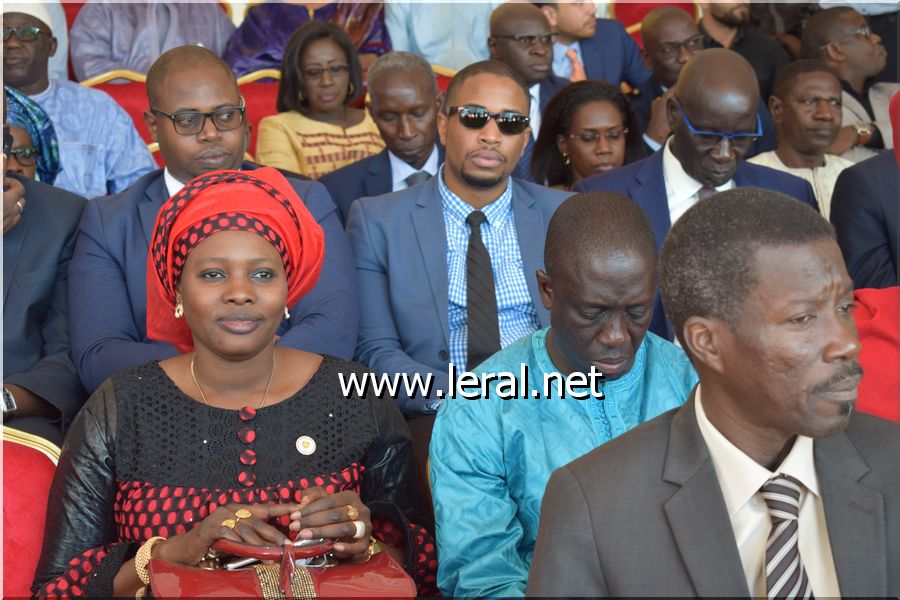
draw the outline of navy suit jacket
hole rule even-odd
[[[71,267],[69,304],[72,324],[72,353],[81,379],[87,390],[94,390],[109,376],[124,369],[153,360],[168,358],[178,353],[174,346],[147,339],[146,331],[146,286],[149,243],[158,210],[168,197],[162,169],[144,176],[127,189],[115,195],[92,200],[85,209]],[[279,329],[280,343],[295,348],[347,358],[352,356],[358,328],[358,298],[349,241],[339,221],[336,209],[326,190],[318,182],[287,177],[325,233],[326,249],[321,275],[315,287],[291,308],[291,320]],[[254,170],[258,165],[243,163],[242,170]]]
[[[562,88],[571,83],[568,79],[556,76],[551,73],[550,76],[541,81],[539,91],[540,111],[543,113],[550,99]],[[534,182],[531,172],[530,159],[535,141],[539,134],[539,131],[532,129],[527,144],[525,152],[513,172],[512,176],[516,178],[523,179],[527,181]]]
[[[623,80],[633,87],[637,87],[650,77],[651,73],[644,64],[639,47],[635,41],[626,31],[622,24],[617,19],[596,19],[597,26],[593,37],[579,41],[586,76],[588,79],[605,81],[617,87]]]
[[[18,385],[40,397],[59,410],[62,417],[61,430],[74,417],[86,397],[69,354],[70,346],[67,294],[67,278],[81,214],[86,202],[84,198],[42,183],[11,175],[25,186],[26,208],[16,226],[3,236],[3,369],[4,383]]]
[[[338,215],[342,224],[346,224],[351,204],[359,198],[383,195],[391,192],[393,188],[392,172],[387,148],[379,153],[352,163],[321,177],[318,181],[326,187],[338,209]],[[438,143],[438,163],[442,163],[444,159],[444,148]]]
[[[612,191],[626,194],[639,205],[647,215],[657,242],[657,248],[661,249],[664,240],[671,226],[671,221],[663,170],[663,149],[646,158],[606,173],[592,176],[575,184],[574,190],[578,192],[591,191]],[[797,177],[767,167],[740,161],[733,177],[735,187],[754,187],[774,190],[795,198],[817,210],[817,205],[812,188],[809,183]],[[673,332],[666,321],[658,295],[650,330],[659,335],[673,340]]]
[[[837,232],[837,239],[855,288],[881,288],[897,285],[900,255],[900,173],[893,152],[886,152],[845,169],[838,177],[832,196],[830,218]]]
[[[448,282],[446,231],[437,177],[409,189],[378,197],[361,199],[352,205],[348,227],[355,255],[360,292],[366,307],[360,317],[360,331],[356,357],[377,373],[432,376],[434,384],[430,395],[399,393],[397,398],[400,409],[409,416],[426,412],[425,402],[438,398],[436,391],[449,392],[450,384],[447,369],[449,361]],[[551,215],[569,194],[513,179],[512,207],[525,276],[532,301],[542,326],[549,326],[549,316],[540,299],[535,276],[536,269],[543,268],[544,239]]]
[[[664,93],[662,87],[653,75],[629,96],[629,100],[635,112],[642,135],[646,130],[651,114],[652,102]],[[762,126],[762,136],[756,140],[744,157],[749,158],[761,153],[777,149],[776,132],[774,122],[768,109],[765,100],[761,100],[758,112]],[[650,153],[656,151],[645,143],[645,146]]]

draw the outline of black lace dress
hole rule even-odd
[[[189,530],[221,504],[298,502],[305,488],[320,485],[331,493],[354,489],[371,510],[375,538],[406,550],[406,568],[416,581],[421,595],[435,592],[436,555],[432,535],[411,521],[415,490],[408,430],[396,406],[388,399],[342,395],[338,374],[365,373],[363,366],[327,356],[303,390],[283,402],[256,410],[248,406],[238,411],[206,406],[183,394],[155,361],[121,372],[105,382],[89,400],[70,429],[50,492],[45,540],[33,590],[38,597],[112,596],[112,583],[123,562],[133,557],[143,541],[153,536],[171,537]]]

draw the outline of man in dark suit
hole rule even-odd
[[[722,49],[711,49],[699,53],[682,68],[673,95],[666,100],[667,118],[672,135],[662,149],[647,158],[607,173],[593,176],[576,184],[575,191],[605,190],[626,193],[646,211],[660,247],[671,225],[693,204],[712,193],[736,187],[759,187],[777,190],[815,207],[816,203],[811,186],[799,178],[768,168],[748,163],[742,160],[760,129],[758,110],[760,99],[752,67],[736,53]],[[672,340],[673,333],[666,322],[661,306],[657,304],[651,331]]]
[[[827,597],[892,597],[900,594],[900,468],[900,425],[853,411],[862,370],[858,358],[860,347],[852,314],[853,290],[830,224],[813,210],[772,191],[736,188],[699,202],[674,226],[664,246],[660,271],[663,298],[681,343],[699,374],[699,384],[685,406],[659,416],[555,472],[544,495],[540,527],[527,590],[530,596],[576,597],[580,596]]]
[[[323,176],[319,180],[328,190],[337,206],[342,223],[346,223],[352,202],[362,197],[379,195],[401,190],[426,180],[437,173],[438,167],[443,161],[443,151],[436,143],[436,123],[441,101],[431,66],[420,56],[406,52],[392,52],[379,57],[368,71],[369,111],[387,147],[384,151],[356,162]]]
[[[159,207],[191,179],[208,172],[224,169],[255,169],[255,165],[242,162],[249,134],[243,117],[243,103],[232,70],[209,50],[196,46],[185,46],[165,52],[149,71],[147,83],[150,108],[144,118],[168,166],[148,174],[122,193],[90,202],[84,212],[70,272],[70,305],[73,357],[83,383],[88,390],[96,389],[108,376],[128,367],[178,354],[174,346],[150,341],[146,335],[146,289],[148,244]],[[320,184],[288,175],[292,185],[326,233],[326,253],[322,272],[314,289],[289,310],[292,316],[279,331],[279,343],[305,350],[348,358],[352,355],[358,324],[358,302],[351,249],[328,193]]]
[[[551,68],[553,53],[553,37],[547,18],[540,9],[530,3],[506,3],[495,9],[491,15],[490,36],[487,41],[492,59],[506,63],[524,79],[529,87],[531,100],[529,117],[531,131],[526,148],[513,174],[517,178],[533,181],[530,169],[532,149],[540,129],[542,112],[552,96],[560,89],[568,84],[569,80],[554,75]]]
[[[85,202],[83,198],[51,186],[14,175],[6,177],[8,129],[4,122],[3,192],[3,424],[40,436],[60,445],[66,425],[73,419],[86,398],[69,354],[69,326],[66,296],[67,277],[79,221]]]
[[[838,242],[856,288],[880,288],[898,285],[898,268],[900,264],[900,196],[900,172],[894,152],[886,152],[845,169],[838,177],[832,196],[830,219],[836,229]]]
[[[642,21],[641,32],[643,43],[641,54],[646,65],[652,71],[652,76],[634,90],[629,99],[636,113],[646,147],[651,153],[659,150],[671,133],[666,116],[666,102],[674,93],[674,87],[683,66],[704,47],[703,37],[691,16],[679,7],[661,6],[649,12]],[[755,141],[746,154],[748,158],[757,154],[776,149],[777,141],[773,122],[764,97],[759,106],[759,113],[763,127],[763,135]]]
[[[528,135],[529,96],[526,83],[507,65],[496,60],[472,64],[455,75],[448,88],[446,108],[438,117],[438,132],[446,150],[446,162],[438,175],[423,185],[379,197],[359,199],[351,208],[348,229],[354,250],[361,297],[366,299],[366,310],[362,311],[356,357],[379,374],[431,377],[430,393],[400,389],[396,395],[401,410],[408,415],[432,414],[450,389],[449,362],[459,371],[477,366],[495,351],[549,323],[533,274],[541,266],[545,233],[551,216],[566,194],[509,178],[523,151]]]
[[[596,19],[596,4],[591,0],[581,2],[562,1],[558,2],[536,3],[545,14],[553,31],[557,32],[553,55],[553,70],[556,75],[573,81],[580,81],[586,79],[605,81],[615,86],[625,82],[636,88],[649,77],[650,73],[641,60],[640,48],[618,20],[610,19]]]

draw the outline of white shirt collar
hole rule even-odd
[[[682,165],[671,150],[672,137],[666,142],[663,152],[663,168],[664,178],[668,187],[667,191],[670,207],[674,202],[683,202],[698,194],[703,184],[687,174]],[[724,191],[734,187],[733,178],[716,187],[716,191]]]
[[[164,170],[164,180],[167,191],[169,197],[173,196],[179,191],[180,191],[185,184],[181,182],[173,176],[167,167]]]
[[[751,458],[729,441],[709,420],[704,411],[701,400],[701,386],[698,384],[695,395],[695,409],[698,426],[714,465],[730,518],[734,516],[760,489],[768,480],[779,474],[787,474],[797,479],[811,492],[817,496],[821,496],[815,467],[812,438],[801,436],[797,437],[790,452],[775,471],[770,471]]]
[[[391,168],[392,184],[392,190],[396,191],[407,188],[404,180],[411,175],[421,170],[433,176],[437,173],[439,165],[439,155],[437,145],[435,145],[431,153],[421,169],[416,169],[411,165],[395,155],[388,149],[388,156]]]

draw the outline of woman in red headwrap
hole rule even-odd
[[[51,490],[44,546],[33,590],[39,596],[134,596],[146,583],[149,557],[192,567],[210,559],[209,548],[220,537],[258,545],[283,544],[288,537],[337,539],[333,550],[340,560],[365,560],[371,550],[370,536],[405,567],[424,593],[434,590],[435,553],[431,534],[411,522],[414,488],[410,440],[403,420],[392,400],[342,392],[341,378],[366,372],[361,365],[275,345],[277,330],[289,307],[316,284],[324,254],[323,232],[280,172],[266,168],[251,172],[221,171],[195,178],[159,210],[148,257],[148,333],[151,338],[175,344],[184,354],[123,371],[106,381],[90,399],[70,429]]]

